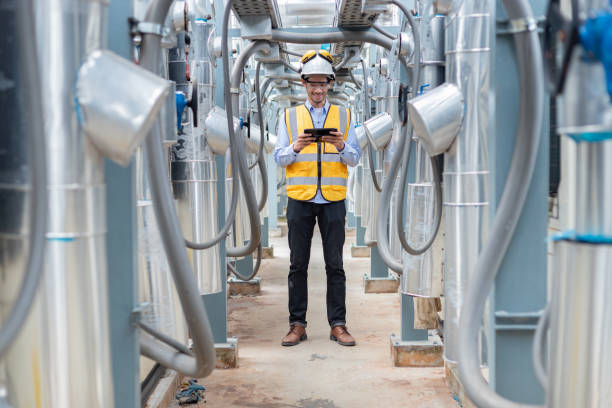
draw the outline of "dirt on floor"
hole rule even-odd
[[[348,328],[357,341],[356,347],[343,347],[330,340],[325,308],[325,273],[320,235],[315,228],[309,272],[308,340],[294,347],[281,347],[280,340],[288,332],[287,279],[289,252],[286,237],[271,239],[274,249],[275,258],[263,261],[261,272],[262,290],[259,296],[236,296],[228,300],[228,336],[237,336],[239,351],[239,368],[215,371],[207,378],[198,381],[206,388],[206,402],[191,407],[316,408],[386,407],[410,407],[449,408],[458,406],[444,383],[444,368],[397,368],[392,366],[389,336],[400,331],[400,298],[398,294],[364,294],[362,278],[370,266],[369,258],[351,258],[349,249],[355,238],[348,233],[344,254],[344,265],[347,277],[347,316]]]

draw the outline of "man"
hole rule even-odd
[[[290,251],[290,269],[288,278],[289,298],[289,332],[282,340],[282,346],[294,346],[306,339],[307,283],[307,272],[314,226],[317,220],[321,232],[327,279],[327,317],[331,328],[330,339],[344,346],[354,346],[355,341],[346,328],[346,280],[343,268],[342,254],[345,237],[344,225],[346,212],[345,201],[348,174],[347,165],[356,166],[361,154],[356,138],[352,116],[350,110],[331,104],[327,101],[327,94],[335,79],[331,55],[327,52],[310,50],[301,59],[301,77],[308,96],[304,104],[286,110],[279,119],[274,157],[277,164],[286,168],[287,194],[289,198],[287,210],[288,236]],[[313,128],[336,128],[317,141],[313,135],[304,131]]]

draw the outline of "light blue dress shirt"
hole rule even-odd
[[[285,121],[284,110],[279,119],[277,129],[277,141],[275,146],[274,155],[275,162],[280,166],[285,167],[295,162],[298,155],[293,149],[293,145],[289,143],[289,138]],[[339,152],[341,162],[349,166],[353,167],[357,165],[361,156],[361,152],[355,133],[353,117],[351,116],[348,132],[343,150]],[[330,104],[326,99],[325,105],[321,108],[314,108],[311,104],[309,100],[306,100],[305,105],[312,117],[314,128],[323,128],[324,124]],[[320,188],[318,188],[316,196],[308,202],[320,204],[329,203],[321,194]]]

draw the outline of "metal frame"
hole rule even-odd
[[[546,396],[534,375],[531,350],[537,315],[546,303],[546,283],[548,208],[547,194],[548,190],[548,137],[542,137],[538,159],[528,197],[513,240],[497,276],[494,288],[489,298],[488,343],[489,382],[498,393],[513,401],[542,404]],[[503,189],[510,163],[517,123],[519,92],[515,85],[518,77],[514,52],[513,38],[503,32],[506,27],[503,23],[494,35],[496,39],[492,48],[492,59],[495,66],[492,70],[495,74],[491,84],[495,95],[495,117],[491,116],[494,131],[490,132],[491,138],[490,149],[491,177],[490,209],[493,216]],[[545,0],[531,0],[535,15],[544,15],[546,4]],[[498,23],[508,19],[499,0],[496,6]],[[548,119],[544,118],[542,132],[547,132]]]
[[[138,330],[132,319],[132,313],[138,306],[137,239],[135,179],[134,164],[127,167],[122,167],[106,159],[105,171],[107,198],[107,233],[106,237],[108,272],[109,321],[115,407],[140,407],[140,354]],[[114,1],[109,4],[108,48],[127,59],[131,59],[131,41],[127,17],[133,16],[133,2],[127,1],[122,2]]]

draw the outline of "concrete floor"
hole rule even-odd
[[[398,294],[364,294],[362,277],[369,269],[369,258],[351,258],[349,249],[355,238],[348,233],[344,254],[344,264],[347,277],[347,316],[348,328],[357,341],[357,347],[343,347],[329,340],[329,330],[325,310],[325,275],[320,235],[315,229],[309,274],[308,340],[294,347],[281,347],[280,340],[288,330],[287,293],[287,276],[289,253],[286,237],[271,239],[275,253],[275,259],[264,260],[260,274],[262,278],[262,291],[258,297],[233,297],[228,301],[229,313],[229,335],[239,337],[239,369],[215,370],[212,375],[199,381],[206,387],[206,403],[198,406],[216,407],[309,408],[388,407],[409,407],[448,408],[458,406],[444,383],[444,368],[396,368],[391,366],[389,336],[400,331],[400,307]]]

